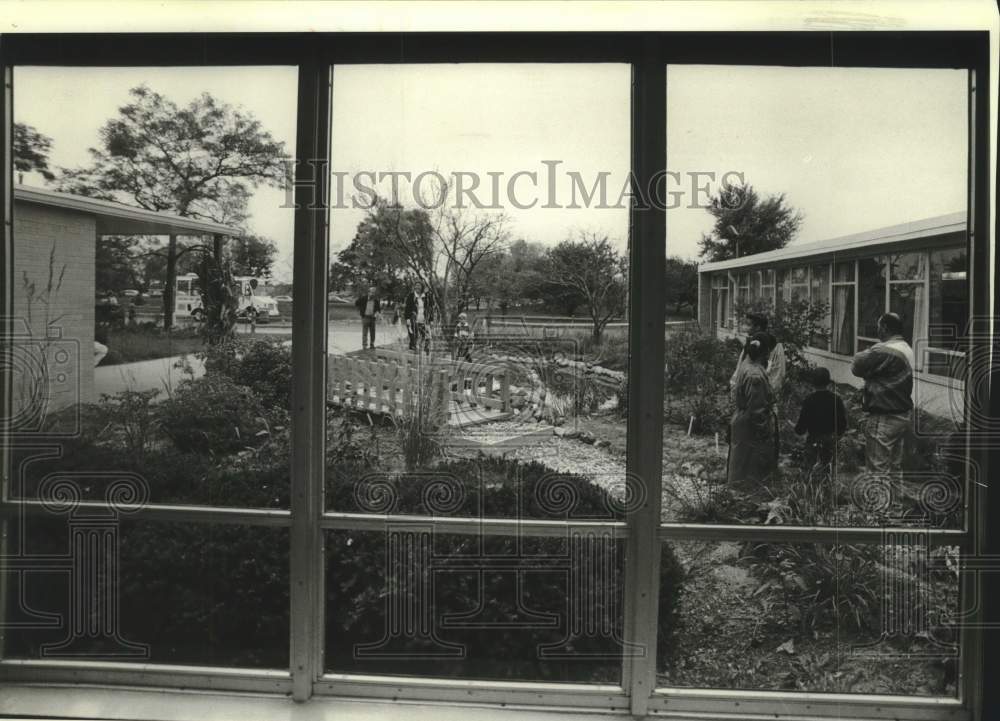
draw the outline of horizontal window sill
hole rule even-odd
[[[627,712],[612,713],[586,709],[554,711],[550,708],[500,708],[496,706],[450,703],[390,702],[316,696],[304,703],[296,702],[287,696],[213,691],[36,685],[2,686],[0,690],[0,717],[28,716],[52,718],[96,719],[125,719],[141,721],[229,721],[236,719],[243,721],[381,721],[392,718],[405,718],[409,721],[467,721],[470,715],[469,706],[475,706],[476,721],[547,721],[603,718],[620,720]]]

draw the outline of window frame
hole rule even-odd
[[[329,183],[321,179],[317,187],[298,185],[293,276],[296,290],[294,326],[292,504],[288,511],[159,506],[141,509],[133,518],[192,522],[276,525],[291,528],[291,668],[285,673],[197,667],[138,667],[113,663],[0,661],[0,682],[136,684],[282,693],[304,701],[317,691],[431,700],[610,708],[640,715],[655,712],[814,714],[819,708],[837,717],[847,708],[876,718],[971,718],[983,709],[983,631],[962,630],[963,690],[957,699],[654,688],[659,543],[680,538],[877,542],[881,529],[822,529],[664,524],[659,519],[662,452],[663,272],[666,255],[666,212],[631,210],[629,347],[644,349],[630,355],[628,470],[631,484],[646,479],[647,498],[624,530],[631,559],[625,585],[630,591],[626,619],[627,637],[647,641],[647,655],[626,663],[621,688],[462,682],[382,678],[355,686],[325,685],[318,651],[321,617],[322,527],[338,521],[322,511],[323,413],[313,389],[325,386],[325,298]],[[11,68],[18,65],[298,65],[297,159],[329,157],[330,66],[342,63],[501,62],[628,62],[633,68],[632,167],[638,179],[647,181],[666,168],[666,65],[688,63],[860,67],[967,67],[975,80],[988,78],[988,36],[980,32],[950,33],[872,31],[824,33],[474,33],[294,34],[249,36],[237,34],[31,35],[3,37],[0,66],[5,78],[0,136],[8,152],[11,144]],[[970,317],[988,307],[990,231],[987,221],[988,179],[986,158],[989,106],[970,96]],[[996,553],[999,535],[985,536],[983,521],[991,509],[997,517],[998,499],[974,487],[976,519],[965,531],[928,531],[929,541]],[[5,151],[2,190],[5,238],[0,270],[5,281],[11,278],[12,195],[10,153]],[[2,514],[41,511],[34,501],[13,501],[3,495]],[[991,335],[970,351],[969,360],[992,359]],[[5,282],[0,317],[6,318],[13,283]],[[972,449],[984,469],[992,451],[989,445]],[[991,410],[1000,410],[1000,391],[988,398]],[[967,575],[963,591],[982,597]],[[296,177],[309,183],[308,169],[299,164]],[[0,401],[10,400],[6,384]],[[319,197],[319,211],[308,206]],[[6,455],[2,475],[9,477]]]

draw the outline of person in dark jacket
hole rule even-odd
[[[914,358],[912,349],[902,335],[903,326],[900,317],[894,313],[885,313],[879,318],[877,326],[880,342],[854,356],[851,373],[864,380],[862,407],[865,412],[864,433],[866,441],[866,465],[869,473],[890,474],[901,470],[905,437],[912,423],[913,403],[912,399]]]
[[[835,474],[836,449],[837,441],[842,433],[847,429],[848,421],[846,406],[840,396],[829,389],[831,378],[828,368],[819,367],[812,370],[811,381],[816,390],[804,399],[795,429],[796,434],[806,436],[806,462],[809,469],[819,465],[831,465],[831,474]]]
[[[381,302],[377,295],[377,288],[374,286],[370,286],[367,292],[359,297],[356,301],[355,304],[361,316],[362,322],[362,341],[363,349],[368,349],[370,339],[370,347],[374,350],[375,344],[375,331],[376,321],[380,314],[381,306]]]
[[[404,312],[403,316],[406,323],[409,340],[409,351],[416,352],[418,340],[425,352],[429,352],[429,340],[427,328],[433,321],[433,306],[430,298],[426,293],[422,282],[416,281],[404,304]]]

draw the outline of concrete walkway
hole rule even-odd
[[[97,398],[102,394],[112,394],[126,390],[145,390],[156,389],[162,392],[158,399],[166,398],[168,388],[175,388],[181,380],[192,377],[197,378],[204,374],[204,364],[193,354],[185,354],[144,361],[107,366],[99,366],[94,369],[94,385]],[[335,321],[329,324],[327,349],[329,354],[344,354],[362,349],[361,322]],[[376,344],[380,346],[390,344],[407,335],[401,326],[395,327],[383,321],[376,329]],[[293,341],[291,327],[261,324],[256,327],[256,335],[264,337],[282,337],[287,344]],[[241,323],[236,329],[239,336],[249,335],[249,326]],[[176,366],[189,364],[190,372]]]

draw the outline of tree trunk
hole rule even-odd
[[[172,328],[176,303],[175,299],[176,295],[177,257],[177,234],[171,234],[169,238],[165,285],[163,297],[163,302],[164,306],[163,311],[164,329],[168,331]]]

